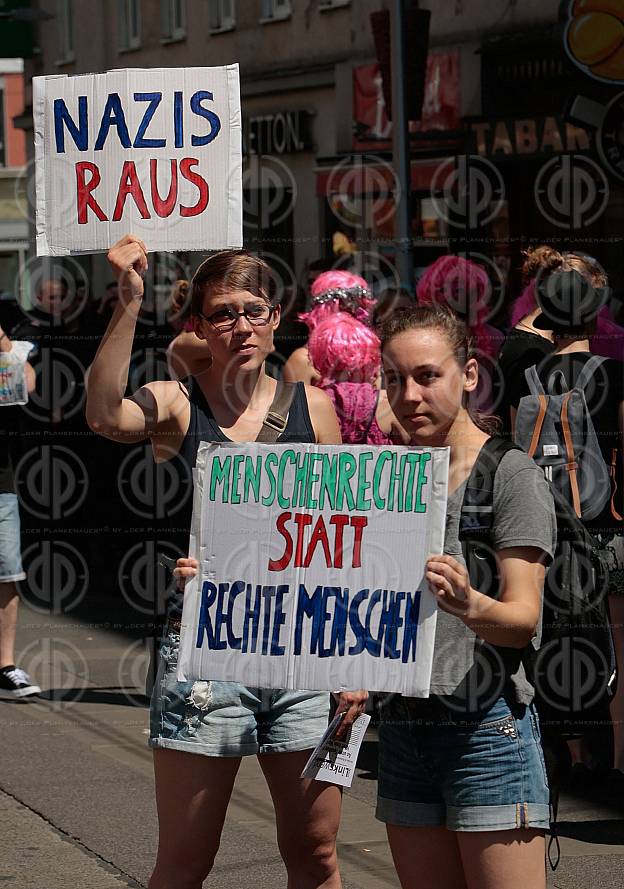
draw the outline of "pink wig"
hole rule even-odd
[[[355,377],[357,382],[371,382],[379,370],[381,362],[380,341],[372,329],[346,312],[337,311],[333,313],[312,329],[308,344],[308,349],[311,362],[321,377],[320,387],[336,380],[350,380]]]
[[[486,323],[490,311],[489,302],[491,287],[489,276],[483,267],[460,256],[446,255],[441,257],[428,267],[416,286],[417,301],[421,305],[437,305],[448,306],[464,320],[476,341],[477,349],[491,356],[497,355],[504,338],[500,331]]]
[[[339,311],[348,312],[360,321],[365,322],[369,320],[375,304],[366,280],[360,276],[344,270],[330,270],[320,274],[313,282],[310,290],[312,306],[310,311],[299,315],[298,318],[308,326],[309,330],[313,330],[321,321]]]
[[[596,332],[590,339],[590,348],[593,353],[605,357],[624,361],[624,329],[615,322],[608,307],[603,305],[598,314]],[[521,294],[511,305],[510,324],[512,328],[537,308],[536,292],[536,282],[534,278],[525,288]]]

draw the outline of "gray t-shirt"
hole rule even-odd
[[[457,617],[438,609],[431,686],[431,695],[452,696],[445,702],[453,709],[470,712],[479,710],[499,696],[505,683],[511,685],[518,703],[531,704],[535,690],[527,680],[520,658],[520,650],[492,646],[480,639]],[[547,564],[551,561],[556,546],[556,521],[553,500],[543,473],[523,451],[513,450],[503,456],[495,475],[493,497],[492,547],[497,551],[505,548],[527,546],[539,548],[547,555]],[[460,513],[466,485],[465,481],[448,499],[444,552],[465,564],[458,536]],[[539,645],[541,618],[534,643]]]

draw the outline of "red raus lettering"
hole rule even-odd
[[[166,218],[172,215],[178,202],[180,176],[197,188],[198,195],[195,204],[189,205],[179,204],[180,217],[192,217],[200,215],[206,208],[209,202],[209,186],[203,176],[194,169],[199,163],[198,158],[182,158],[179,163],[176,159],[169,159],[169,178],[168,187],[160,191],[158,179],[158,160],[153,157],[150,161],[149,189],[148,193],[152,212],[160,218]],[[94,193],[101,184],[101,173],[96,163],[82,161],[75,164],[77,204],[77,216],[79,224],[86,224],[89,219],[88,210],[92,211],[99,221],[108,221],[108,216]],[[122,168],[112,217],[112,221],[121,221],[127,201],[130,197],[144,220],[153,217],[134,161],[125,161]]]

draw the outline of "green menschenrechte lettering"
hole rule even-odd
[[[373,457],[373,452],[361,452],[359,455],[357,494],[356,509],[359,511],[366,511],[371,509],[371,502],[370,497],[365,496],[367,491],[371,488],[371,482],[366,482],[366,474],[367,464]]]
[[[431,453],[422,453],[420,456],[421,458],[419,462],[416,493],[414,499],[414,512],[418,512],[421,513],[426,511],[426,506],[422,501],[422,490],[425,484],[426,485],[428,480],[426,474],[427,464],[431,459]]]
[[[307,477],[306,488],[305,507],[308,509],[317,509],[317,500],[312,497],[312,491],[314,486],[319,480],[320,476],[315,470],[315,463],[322,461],[322,455],[312,453],[314,454],[310,454],[309,469]]]
[[[240,481],[240,468],[245,459],[245,454],[237,454],[233,456],[232,467],[232,473],[230,493],[230,502],[233,504],[240,504],[240,499],[239,487]]]
[[[289,461],[296,465],[297,461],[295,452],[290,449],[287,449],[281,455],[279,461],[277,481],[277,498],[280,508],[285,509],[290,509],[290,500],[285,499],[282,494],[286,462]]]
[[[227,455],[222,462],[218,456],[213,456],[210,489],[210,500],[215,502],[216,496],[216,486],[221,483],[222,487],[222,503],[228,503],[228,497],[229,478],[231,463],[231,456]]]
[[[244,503],[249,502],[249,497],[250,487],[253,492],[253,496],[254,502],[258,502],[260,498],[260,487],[262,464],[262,457],[256,456],[255,465],[252,457],[247,455],[245,461],[244,490]],[[270,453],[265,461],[265,465],[268,471],[268,459]]]
[[[318,504],[318,509],[323,509],[325,505],[326,494],[331,510],[336,510],[336,488],[338,468],[338,455],[325,453],[321,455],[322,457],[322,464]]]
[[[392,461],[392,452],[388,451],[382,451],[378,456],[373,476],[373,498],[376,508],[382,510],[386,508],[386,500],[379,494],[379,489],[383,466],[388,460]]]
[[[278,455],[274,452],[269,452],[266,456],[264,462],[264,467],[266,475],[269,481],[270,489],[268,493],[262,499],[262,505],[267,506],[272,506],[275,500],[277,485],[275,476],[273,471],[274,467],[278,465]],[[259,456],[258,461],[262,460]]]
[[[354,456],[346,451],[339,454],[339,467],[337,483],[336,507],[339,511],[343,511],[343,503],[346,496],[347,506],[350,511],[354,511],[355,502],[349,482],[356,472],[357,468],[357,463]]]

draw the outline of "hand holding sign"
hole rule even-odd
[[[144,294],[144,284],[143,279],[148,267],[147,255],[148,251],[144,242],[132,234],[128,234],[115,244],[108,253],[107,257],[119,285],[120,299],[123,304],[130,299],[141,301]]]

